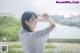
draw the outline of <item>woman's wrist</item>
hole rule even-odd
[[[55,23],[51,17],[48,17],[47,19],[50,24],[50,25],[53,29],[55,27]]]

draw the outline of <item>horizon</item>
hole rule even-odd
[[[18,15],[18,18],[15,14],[11,13],[6,12],[8,13],[6,13],[2,12],[4,13],[0,12],[0,16],[13,16],[15,19],[20,20],[21,19],[21,15],[20,18]],[[49,15],[52,16],[62,16],[65,18],[72,18],[70,17],[75,16],[73,17],[77,16],[75,17],[80,16],[80,14],[78,15],[70,15],[69,17],[65,17],[64,15]]]

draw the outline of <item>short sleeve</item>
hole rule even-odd
[[[47,27],[41,30],[33,32],[27,32],[23,34],[26,35],[28,37],[42,37],[50,33],[51,31],[51,27],[49,27],[51,26]]]

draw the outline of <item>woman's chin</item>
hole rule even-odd
[[[33,31],[35,31],[35,28],[30,29]]]

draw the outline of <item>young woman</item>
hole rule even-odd
[[[44,53],[44,48],[45,50],[44,45],[44,43],[47,41],[49,33],[55,28],[55,25],[52,19],[51,20],[51,16],[50,18],[49,15],[45,13],[46,14],[40,15],[40,16],[44,18],[49,22],[50,26],[49,26],[44,29],[38,31],[34,31],[36,25],[36,21],[38,17],[37,16],[34,12],[28,11],[26,12],[24,12],[22,16],[22,28],[19,33],[19,38],[22,44],[23,50],[24,48],[24,53]]]

